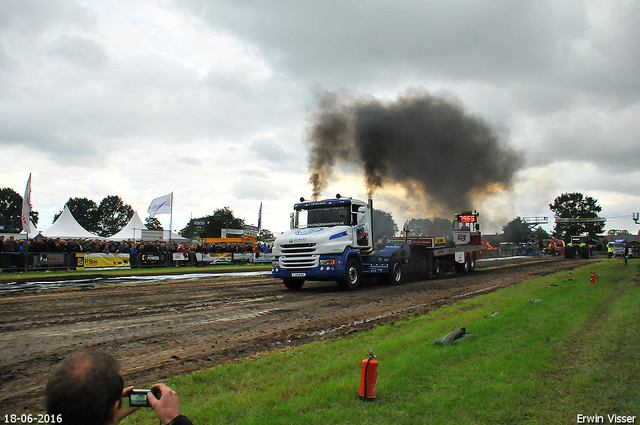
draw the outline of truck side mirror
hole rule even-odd
[[[355,224],[361,223],[367,212],[368,208],[365,206],[360,206],[357,211],[357,223]]]
[[[294,227],[294,213],[292,213],[294,212],[290,213],[290,229],[293,229]]]

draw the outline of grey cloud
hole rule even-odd
[[[176,162],[188,165],[195,166],[200,166],[202,165],[202,161],[198,158],[185,156],[179,156],[176,160]]]
[[[279,185],[276,181],[256,178],[245,178],[240,181],[235,182],[231,187],[231,191],[235,197],[235,198],[245,200],[255,200],[259,201],[266,200],[277,200],[282,198],[283,194],[286,194],[288,190],[285,186]]]
[[[229,31],[258,45],[271,62],[289,75],[308,81],[318,81],[331,90],[356,84],[361,86],[413,82],[431,79],[447,82],[494,84],[497,90],[509,90],[523,84],[539,92],[556,91],[551,109],[563,108],[575,102],[575,90],[597,95],[629,97],[634,102],[640,91],[640,44],[640,4],[636,2],[606,6],[574,0],[559,2],[550,1],[466,2],[463,7],[457,2],[414,1],[394,2],[327,1],[319,2],[240,2],[229,0],[175,0],[175,4],[206,20],[212,27]],[[589,7],[611,7],[610,15],[600,16]],[[598,25],[598,18],[605,24]]]
[[[62,34],[53,44],[51,52],[52,54],[63,58],[71,63],[89,68],[102,69],[108,65],[109,59],[104,45],[84,37],[70,36],[66,34]]]
[[[268,178],[267,174],[260,170],[256,169],[245,169],[247,170],[243,170],[239,171],[239,174],[250,177],[258,179],[266,179]]]
[[[279,142],[272,140],[265,139],[255,141],[250,145],[249,150],[254,152],[259,158],[270,162],[281,163],[292,158],[292,154],[284,149]]]
[[[38,37],[42,31],[54,25],[69,23],[73,23],[74,26],[89,26],[95,22],[95,18],[88,8],[80,6],[77,1],[69,0],[58,0],[54,1],[44,0],[21,0],[17,1],[5,0],[2,3],[2,13],[0,13],[0,30],[18,30],[22,35],[34,34]]]
[[[403,68],[417,73],[434,75],[496,79],[506,74],[533,74],[553,61],[556,47],[563,37],[583,34],[587,26],[585,9],[580,2],[570,2],[564,7],[551,7],[547,2],[469,2],[463,7],[453,2],[426,2],[422,1],[388,2],[333,1],[317,2],[257,2],[251,3],[220,0],[215,2],[205,1],[187,1],[186,6],[216,27],[225,28],[261,46],[273,60],[282,64],[291,73],[320,77],[336,72],[352,79],[356,76],[370,78],[380,67],[394,69]]]

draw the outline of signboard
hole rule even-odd
[[[274,254],[270,253],[260,253],[259,255],[255,254],[254,255],[253,262],[256,263],[271,263],[275,260],[276,256]]]
[[[162,240],[163,238],[163,230],[144,230],[144,228],[141,232],[141,239],[146,240]]]
[[[204,262],[214,264],[232,264],[232,253],[195,253],[196,261],[200,262]]]
[[[205,226],[206,222],[201,220],[194,220],[193,223],[194,226]]]
[[[165,254],[156,253],[148,254],[144,253],[139,255],[140,265],[149,266],[153,265],[158,266],[164,265],[166,263],[165,258],[166,260]]]
[[[188,261],[189,258],[188,253],[184,252],[180,253],[177,252],[173,253],[173,261]]]
[[[38,266],[61,265],[66,265],[66,259],[67,253],[40,253],[38,260]]]
[[[242,229],[227,229],[221,229],[221,238],[234,237],[232,236],[227,236],[230,235],[240,235],[240,237],[244,234],[244,230]]]
[[[391,243],[401,243],[418,245],[422,245],[431,248],[434,246],[434,238],[399,238],[390,238],[388,242]]]
[[[257,237],[258,233],[258,228],[257,226],[245,225],[244,228],[244,234],[246,237],[250,237],[254,238]]]
[[[476,215],[470,214],[472,215],[460,215],[458,216],[458,220],[463,223],[475,223],[477,219]]]
[[[76,270],[83,270],[88,268],[99,269],[122,268],[130,269],[130,254],[114,254],[92,253],[87,254],[81,253],[76,253]]]
[[[606,222],[606,218],[560,218],[556,217],[555,220],[556,223],[589,223]]]

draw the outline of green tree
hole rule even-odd
[[[391,214],[385,211],[374,209],[373,212],[374,229],[373,232],[373,242],[376,243],[383,242],[390,237],[395,236],[398,231],[397,225],[393,219]]]
[[[4,188],[0,189],[0,225],[4,225],[4,230],[10,232],[22,232],[22,197],[18,192],[8,187]],[[38,212],[32,210],[29,216],[34,225],[38,225]]]
[[[163,230],[163,228],[160,222],[157,218],[153,217],[147,217],[145,220],[145,226],[146,226],[148,230]]]
[[[22,229],[22,222],[21,222],[23,198],[11,188],[2,188],[0,191],[0,225],[5,225],[5,231],[14,232],[20,232]],[[37,226],[39,212],[31,210],[30,215],[30,220]]]
[[[545,239],[550,239],[550,236],[548,232],[542,228],[541,227],[537,227],[534,231],[530,233],[529,238],[529,239],[538,243],[544,240]]]
[[[505,225],[503,228],[504,240],[516,244],[522,243],[528,241],[528,237],[530,232],[527,224],[522,221],[521,217],[517,217]]]
[[[275,238],[272,232],[267,229],[261,229],[259,233],[256,238],[256,242],[269,242],[274,240]]]
[[[18,192],[8,187],[0,189],[0,225],[4,226],[4,230],[8,232],[18,232],[22,231],[22,197]],[[38,224],[38,211],[31,211],[29,217],[34,225]]]
[[[568,243],[571,237],[586,234],[590,236],[595,236],[602,233],[605,226],[605,222],[591,222],[579,221],[582,219],[595,219],[600,218],[598,214],[603,209],[597,204],[597,200],[591,197],[586,197],[581,193],[565,193],[557,197],[549,206],[556,218],[570,219],[577,220],[573,222],[556,222],[553,232],[554,237],[561,239]]]
[[[99,220],[99,229],[98,234],[101,236],[110,236],[120,231],[131,219],[134,213],[133,208],[129,205],[125,205],[119,196],[106,196],[100,203],[98,208]]]
[[[93,233],[98,233],[99,229],[99,220],[100,218],[97,204],[92,200],[85,198],[69,198],[66,204],[76,221],[86,230]],[[62,213],[62,211],[54,215],[53,223],[57,220]]]
[[[193,219],[193,221],[204,221],[206,226],[199,227],[192,226],[190,222],[187,226],[179,231],[180,235],[187,238],[221,238],[222,229],[230,228],[228,229],[243,229],[245,224],[243,219],[236,218],[233,213],[233,211],[226,208],[215,209],[213,215]]]

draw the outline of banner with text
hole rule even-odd
[[[87,254],[83,253],[76,253],[76,270],[82,270],[87,268],[98,269],[102,269],[123,268],[130,269],[130,254],[114,254],[92,253]]]

